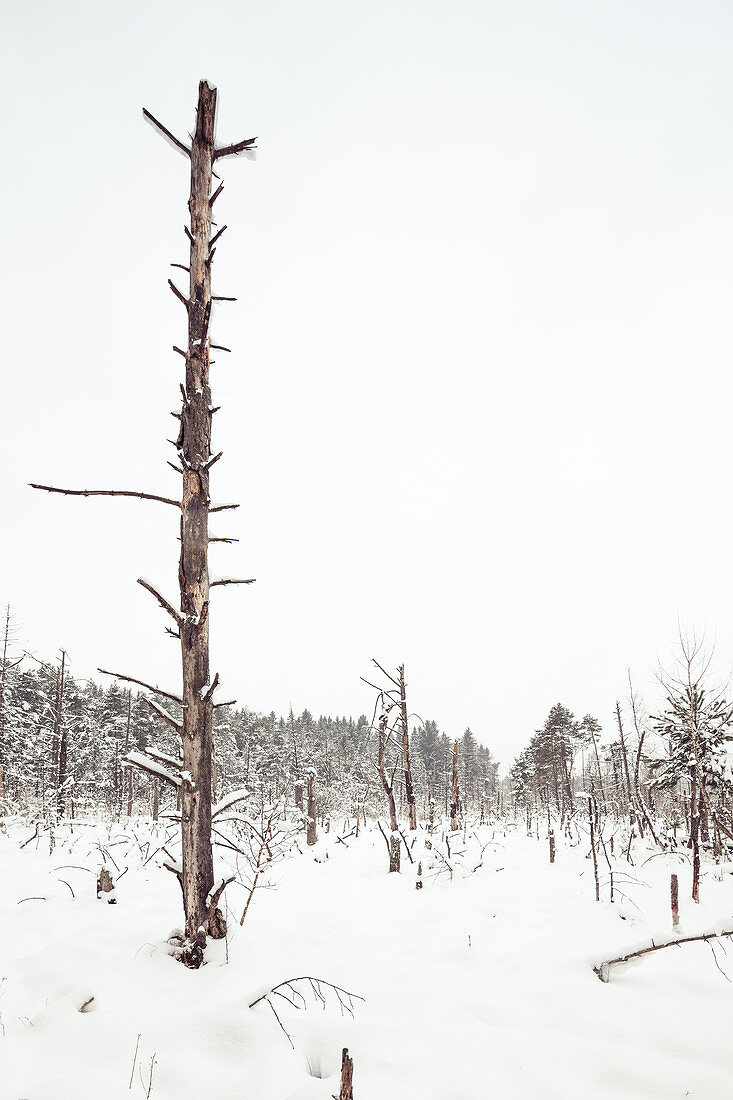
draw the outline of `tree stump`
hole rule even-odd
[[[343,1048],[342,1053],[341,1085],[338,1100],[353,1100],[353,1060],[348,1053],[348,1048]]]
[[[116,904],[113,879],[107,868],[103,866],[100,870],[97,880],[97,898],[102,898],[104,895],[109,904]]]

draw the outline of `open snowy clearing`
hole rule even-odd
[[[137,820],[133,828],[141,841],[157,829],[151,848],[132,842],[130,826],[88,824],[60,834],[50,855],[47,832],[20,849],[34,829],[15,822],[0,837],[3,888],[0,897],[0,1097],[4,1100],[146,1096],[161,1100],[213,1096],[220,1100],[326,1100],[338,1092],[342,1046],[353,1056],[356,1100],[415,1097],[445,1100],[484,1098],[729,1098],[733,1093],[733,1053],[729,1039],[733,986],[733,943],[727,939],[666,950],[611,970],[608,984],[600,982],[592,966],[651,942],[670,939],[669,872],[680,874],[680,936],[733,927],[733,879],[705,864],[700,906],[689,901],[690,866],[685,854],[663,855],[638,847],[633,868],[618,858],[615,903],[594,901],[593,869],[584,837],[577,845],[558,838],[556,863],[549,865],[546,837],[527,837],[522,827],[482,826],[464,843],[451,839],[453,880],[433,853],[422,850],[424,889],[415,890],[419,838],[412,866],[403,854],[403,873],[388,875],[385,842],[376,828],[338,844],[334,828],[319,844],[279,863],[254,896],[243,927],[238,926],[247,891],[235,882],[226,891],[230,935],[207,948],[208,965],[191,972],[171,958],[165,936],[180,920],[180,889],[157,856],[142,865],[165,836],[165,827]],[[250,1003],[281,981],[307,975],[326,980],[358,995],[353,1020],[324,986],[325,1008],[304,983],[305,1011],[273,997],[282,1028],[266,1000],[251,1009]],[[96,899],[99,839],[124,872],[116,887],[117,905]]]

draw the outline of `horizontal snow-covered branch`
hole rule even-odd
[[[181,786],[181,776],[172,772],[161,763],[154,760],[143,752],[138,750],[131,750],[121,761],[122,766],[131,766],[136,767],[157,779],[163,780],[177,789]]]
[[[212,805],[212,819],[224,812],[237,803],[245,800],[250,797],[250,792],[243,788],[227,793],[219,802]]]

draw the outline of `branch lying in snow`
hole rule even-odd
[[[288,1001],[293,1007],[300,1008],[306,1006],[306,1001],[302,993],[294,988],[295,983],[304,982],[309,983],[312,992],[317,1002],[320,1002],[324,1008],[326,1001],[321,989],[321,985],[335,991],[342,1013],[346,1010],[353,1018],[356,999],[365,1002],[364,997],[350,992],[328,981],[310,976],[301,976],[285,980],[272,987],[249,1004],[249,1008],[253,1008],[262,1001],[268,999],[270,995],[275,994]],[[302,1006],[279,991],[287,988],[293,997],[302,1001]]]
[[[363,1002],[365,998],[347,991],[330,982],[308,976],[302,976],[289,979],[274,986],[250,1003],[249,1007],[253,1008],[263,1001],[267,1002],[293,1049],[295,1049],[291,1036],[286,1030],[281,1021],[270,998],[274,995],[279,997],[296,1009],[307,1008],[306,997],[295,987],[295,983],[305,982],[309,984],[312,993],[316,1001],[325,1009],[326,1000],[321,987],[325,986],[336,994],[342,1015],[347,1012],[354,1018],[355,1001],[359,1000]],[[282,992],[284,988],[290,996]]]
[[[250,797],[250,792],[243,788],[227,793],[219,802],[212,805],[212,820],[238,802],[244,801]]]
[[[607,983],[609,979],[609,968],[614,965],[618,965],[654,952],[673,946],[680,946],[685,943],[698,942],[708,942],[715,939],[733,936],[733,929],[721,931],[711,931],[698,935],[679,938],[659,944],[654,944],[631,952],[624,956],[608,960],[593,968],[600,980]]]
[[[121,766],[134,766],[155,778],[162,780],[170,784],[177,789],[181,787],[182,777],[170,771],[162,764],[145,755],[142,751],[134,750],[127,753],[121,760]]]

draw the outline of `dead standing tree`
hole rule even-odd
[[[377,692],[372,728],[376,730],[378,738],[378,751],[377,768],[388,804],[391,834],[387,844],[389,856],[389,872],[400,871],[400,839],[394,794],[394,775],[397,768],[396,762],[389,778],[387,774],[387,750],[392,738],[397,732],[396,725],[402,726],[403,716],[406,711],[406,705],[403,713],[404,687],[404,670],[402,665],[402,685],[385,671],[374,658],[372,664],[395,686],[388,689],[381,688],[362,677],[362,681]],[[391,723],[391,714],[397,710],[396,720]]]
[[[131,752],[128,761],[173,786],[180,795],[182,835],[182,861],[175,869],[182,888],[187,938],[182,956],[189,966],[200,966],[206,933],[221,939],[226,929],[217,905],[223,887],[214,890],[213,854],[211,844],[213,713],[214,699],[219,677],[209,675],[209,625],[210,591],[212,587],[252,581],[209,579],[208,546],[211,541],[233,541],[209,536],[209,514],[237,507],[232,504],[211,506],[209,487],[211,468],[222,456],[211,452],[211,430],[214,411],[209,381],[211,341],[210,326],[213,302],[235,300],[211,295],[211,270],[217,243],[226,226],[212,236],[212,208],[224,187],[221,181],[212,195],[212,181],[216,161],[252,149],[256,138],[217,148],[215,142],[216,89],[200,82],[195,132],[190,147],[177,139],[145,109],[143,113],[153,126],[190,160],[190,227],[184,227],[190,246],[189,266],[173,265],[189,272],[189,292],[187,297],[169,280],[170,288],[186,309],[188,324],[188,349],[173,348],[185,358],[185,384],[180,385],[182,400],[179,435],[175,443],[182,482],[180,501],[156,494],[126,490],[70,490],[35,484],[34,488],[80,496],[126,496],[157,501],[180,511],[179,608],[175,607],[146,581],[138,580],[174,622],[173,635],[180,640],[182,663],[182,695],[168,693],[132,677],[120,677],[150,690],[154,695],[179,705],[182,715],[180,723],[157,702],[148,700],[161,719],[175,729],[182,743],[179,760],[159,753]]]

